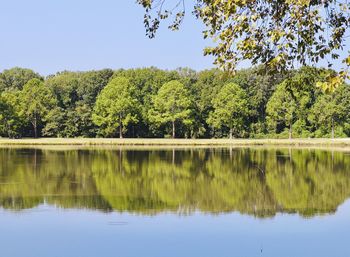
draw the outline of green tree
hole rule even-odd
[[[79,84],[80,73],[74,72],[69,72],[65,71],[49,77],[45,82],[45,85],[51,89],[54,95],[57,100],[57,108],[51,112],[47,119],[47,123],[43,131],[43,134],[48,136],[65,137],[69,137],[80,136],[76,127],[78,125],[79,115],[75,111],[75,106],[79,100],[79,96],[77,92]]]
[[[338,115],[336,103],[331,95],[326,95],[319,97],[319,98],[315,104],[311,109],[310,111],[309,118],[310,122],[315,125],[318,129],[318,131],[316,131],[316,136],[318,136],[321,134],[319,132],[323,129],[327,130],[331,130],[331,138],[334,138],[334,125],[336,118]]]
[[[138,119],[135,113],[138,106],[138,102],[136,98],[134,98],[133,93],[134,90],[131,85],[128,79],[124,77],[117,77],[110,81],[107,85],[101,92],[98,96],[97,99],[93,114],[93,122],[97,125],[103,128],[103,134],[110,135],[115,134],[116,129],[119,128],[119,135],[121,139],[123,136],[123,130],[125,131],[129,123],[136,123]]]
[[[339,126],[343,130],[347,122],[349,122],[350,98],[350,87],[346,85],[343,85],[331,93],[326,93],[319,97],[316,102],[312,107],[309,112],[309,119],[312,124],[315,128],[317,137],[325,135],[330,133],[331,138],[335,138],[335,127]]]
[[[39,134],[38,131],[38,127],[41,126],[46,119],[49,113],[54,110],[57,105],[57,101],[51,91],[41,80],[34,78],[27,82],[24,87],[20,94],[21,104],[21,113],[32,125],[34,132],[34,137],[37,138]]]
[[[306,66],[290,72],[290,76],[285,79],[277,88],[274,93],[267,106],[268,112],[267,122],[269,123],[270,128],[274,128],[275,132],[282,132],[287,126],[291,138],[292,134],[292,130],[295,136],[303,137],[307,137],[311,136],[310,124],[308,117],[309,111],[315,102],[321,91],[314,86],[319,81],[325,80],[326,76],[331,72],[325,69],[318,69]]]
[[[172,127],[172,137],[175,138],[176,136],[176,125],[180,122],[186,125],[192,124],[190,105],[191,107],[191,102],[188,91],[183,84],[178,81],[174,80],[163,85],[153,99],[153,108],[149,112],[149,117],[150,121],[156,124],[164,124],[171,123]]]
[[[212,128],[207,124],[207,120],[211,111],[213,111],[213,106],[212,102],[215,97],[228,78],[224,76],[225,73],[217,69],[213,69],[209,70],[205,70],[197,73],[196,79],[189,86],[193,100],[193,109],[194,121],[192,127],[194,127],[194,136],[198,135],[205,137],[210,137],[214,135]]]
[[[237,84],[244,92],[249,111],[244,117],[243,122],[233,135],[244,137],[265,137],[270,128],[286,137],[289,130],[293,132],[293,137],[328,136],[332,135],[332,122],[328,118],[316,119],[323,115],[329,117],[329,110],[333,112],[333,128],[335,136],[350,136],[349,91],[347,86],[336,87],[340,83],[335,71],[305,66],[297,70],[293,69],[284,73],[265,73],[270,69],[266,64],[238,71],[233,75],[229,72],[214,69],[197,72],[188,68],[181,68],[174,70],[161,70],[153,67],[112,71],[108,69],[96,71],[78,72],[63,71],[49,76],[44,80],[36,73],[29,70],[18,68],[3,71],[0,75],[0,81],[2,93],[1,127],[0,136],[33,136],[33,125],[25,114],[26,108],[21,98],[31,90],[26,89],[27,93],[21,92],[24,84],[33,77],[45,83],[46,90],[51,91],[58,104],[49,108],[37,126],[38,135],[54,137],[78,137],[113,136],[117,133],[116,128],[106,124],[99,126],[93,120],[93,113],[98,95],[113,78],[124,77],[129,81],[130,96],[139,103],[131,111],[133,117],[137,117],[137,122],[123,124],[122,135],[128,137],[162,137],[171,132],[173,119],[169,113],[184,111],[184,116],[174,121],[174,129],[177,137],[221,137],[229,132],[228,125],[219,125],[220,115],[215,115],[214,101],[224,86],[230,83]],[[175,86],[162,96],[165,100],[160,100],[156,109],[155,101],[163,85],[175,80],[183,86]],[[177,110],[166,110],[167,106],[175,103],[184,105]],[[28,95],[27,103],[33,104]],[[213,126],[215,120],[217,127]]]
[[[37,73],[29,69],[20,68],[18,67],[14,67],[14,68],[6,70],[5,70],[1,73],[0,74],[0,92],[6,90],[22,90],[25,84],[30,80],[34,78],[36,78],[42,80],[42,77]]]
[[[214,111],[209,114],[208,123],[212,125],[215,128],[220,128],[224,127],[229,129],[229,136],[231,140],[234,134],[237,136],[242,134],[245,119],[249,113],[247,97],[246,92],[236,84],[232,83],[228,83],[222,88],[214,99],[213,102]]]
[[[286,73],[271,73],[265,72],[266,66],[262,65],[258,65],[260,66],[240,70],[228,81],[238,84],[247,93],[249,109],[250,110],[249,115],[245,122],[246,127],[250,129],[247,131],[251,137],[255,137],[260,136],[264,133],[266,133],[266,126],[265,122],[266,118],[266,106],[269,99],[272,95],[278,84],[279,84],[290,75],[293,71]]]
[[[132,131],[128,132],[134,137],[159,137],[163,135],[164,131],[161,127],[155,126],[149,120],[148,114],[153,105],[152,101],[152,97],[156,94],[163,84],[170,81],[179,79],[177,72],[173,71],[169,71],[161,70],[157,68],[153,67],[148,68],[128,69],[127,70],[121,69],[114,72],[113,78],[121,76],[128,78],[131,84],[135,89],[134,95],[141,105],[138,111],[139,122],[134,126]]]
[[[92,114],[97,95],[107,84],[113,74],[113,71],[109,69],[103,69],[105,70],[82,72],[74,72],[64,71],[48,78],[45,83],[51,88],[58,100],[58,104],[59,110],[56,111],[56,114],[51,116],[50,123],[46,126],[51,130],[45,132],[52,135],[68,137],[75,137],[79,136],[90,137],[95,136],[97,131],[97,127],[92,120]]]
[[[20,135],[20,130],[23,124],[23,119],[19,116],[19,112],[18,108],[19,104],[18,93],[16,92],[5,92],[0,95],[0,131],[2,135],[5,135],[9,137],[9,138],[13,138]]]
[[[76,103],[75,109],[70,115],[72,118],[75,114],[77,122],[72,121],[75,126],[76,134],[81,135],[87,137],[95,136],[98,130],[97,126],[93,123],[92,119],[92,115],[96,100],[98,95],[101,91],[110,81],[114,73],[111,69],[101,69],[103,70],[91,71],[85,72],[80,75],[79,85],[77,90],[80,101]]]
[[[105,86],[110,82],[111,78],[113,75],[113,71],[110,69],[102,69],[104,70],[92,71],[91,71],[79,73],[79,82],[78,86],[77,91],[79,98],[79,100],[82,100],[84,104],[86,104],[91,107],[93,107],[95,103],[96,99],[98,95]]]
[[[279,85],[267,104],[266,110],[267,114],[267,120],[270,126],[274,128],[277,133],[280,127],[289,127],[289,138],[292,138],[292,126],[295,121],[296,117],[297,106],[294,99],[286,88],[286,82]]]

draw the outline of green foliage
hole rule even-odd
[[[20,118],[18,105],[20,104],[18,94],[17,92],[5,92],[0,95],[0,135],[5,135],[10,138],[14,138],[19,136],[23,124],[23,120],[21,116]]]
[[[36,78],[42,80],[42,78],[40,75],[29,69],[19,68],[20,67],[16,67],[8,70],[4,70],[1,74],[0,72],[0,92],[3,91],[7,90],[11,91],[16,90],[22,90],[25,84],[30,80],[34,78]]]
[[[229,134],[232,139],[233,135],[240,136],[243,134],[244,128],[244,123],[245,119],[248,115],[249,111],[248,106],[247,96],[244,90],[240,88],[237,84],[229,83],[222,88],[217,95],[213,100],[213,105],[214,111],[209,114],[208,123],[214,127],[219,129],[223,127],[230,130]]]
[[[285,127],[290,127],[290,138],[292,135],[292,126],[296,118],[296,111],[297,107],[294,99],[291,95],[286,89],[286,85],[283,83],[279,85],[267,104],[267,109],[266,109],[268,116],[267,115],[268,126],[276,130],[280,127],[284,128]],[[279,132],[278,130],[274,132]]]
[[[121,139],[123,136],[123,131],[127,131],[127,126],[131,123],[136,123],[138,120],[137,115],[135,114],[139,104],[136,98],[133,97],[134,90],[130,83],[128,79],[124,77],[118,77],[111,80],[107,85],[101,92],[97,98],[96,103],[93,114],[93,122],[102,128],[102,132],[104,136],[112,136],[116,134],[116,129],[119,128],[119,135]]]
[[[138,111],[138,116],[140,117],[140,121],[134,125],[133,130],[129,132],[129,135],[133,137],[147,137],[162,136],[165,132],[161,127],[155,126],[150,122],[148,114],[153,105],[152,99],[157,93],[159,89],[164,84],[172,80],[179,79],[179,74],[175,71],[166,71],[162,70],[152,67],[148,68],[122,70],[118,70],[114,72],[113,78],[122,76],[128,78],[133,87],[135,88],[134,95],[140,103],[140,107]]]
[[[57,103],[56,99],[49,88],[39,79],[30,79],[24,86],[21,92],[20,96],[21,104],[21,108],[20,115],[24,116],[28,122],[32,124],[34,132],[34,137],[38,137],[38,127],[45,125],[43,124],[49,116],[49,113],[56,107]]]
[[[76,136],[91,137],[96,136],[97,128],[92,119],[92,114],[96,99],[97,96],[100,92],[107,84],[113,74],[113,70],[105,69],[106,70],[83,72],[70,72],[66,71],[49,77],[45,82],[47,86],[51,88],[58,101],[58,107],[50,120],[50,124],[47,124],[47,128],[46,135],[54,135],[62,137],[78,137]]]
[[[80,100],[85,104],[86,104],[92,108],[95,102],[96,98],[103,88],[108,84],[110,80],[113,75],[113,71],[110,69],[103,69],[105,70],[95,71],[91,71],[80,73],[79,85],[77,89],[77,93],[79,97]]]
[[[350,136],[350,86],[345,83],[331,91],[315,84],[326,82],[336,74],[333,70],[304,67],[284,73],[266,73],[267,66],[258,66],[238,71],[235,75],[216,69],[206,70],[198,72],[188,68],[181,68],[171,71],[161,70],[153,67],[149,68],[121,70],[112,71],[108,69],[96,71],[80,72],[65,71],[49,76],[44,80],[36,73],[19,68],[10,69],[0,73],[0,77],[7,77],[9,81],[17,81],[9,84],[1,94],[0,125],[0,136],[15,137],[29,137],[39,135],[50,137],[78,137],[115,136],[122,133],[126,137],[169,137],[175,132],[177,137],[196,138],[228,137],[232,125],[232,135],[236,137],[264,138],[269,137],[286,138],[292,134],[296,137],[335,137]],[[113,95],[102,93],[108,83],[122,77],[128,80],[126,87],[120,87],[120,94],[113,90]],[[124,94],[126,100],[121,125],[111,113],[119,110],[119,100]],[[30,85],[24,88],[20,84],[32,76],[38,76]],[[104,104],[108,102],[112,106],[117,102],[118,108],[106,110]],[[38,108],[36,126],[33,112]],[[99,98],[103,99],[97,104]],[[18,72],[23,70],[28,72]]]
[[[345,51],[345,45],[350,26],[350,3],[344,1],[326,0],[322,1],[300,0],[274,1],[265,0],[259,1],[248,1],[244,0],[226,1],[197,0],[187,4],[193,7],[193,13],[197,19],[201,20],[205,26],[203,33],[204,38],[210,38],[215,42],[212,46],[205,49],[203,54],[214,56],[216,64],[228,70],[235,70],[239,62],[249,59],[253,64],[264,63],[274,71],[287,70],[298,64],[305,65],[310,62],[316,64],[322,59],[331,60],[338,59],[340,50]],[[178,29],[185,15],[185,1],[147,0],[137,0],[137,3],[143,6],[145,10],[144,23],[148,37],[153,38],[162,20],[173,18],[170,29]],[[344,64],[350,67],[350,56],[343,59]],[[341,84],[330,79],[329,84]],[[346,76],[345,71],[338,74],[342,77]]]
[[[310,133],[306,132],[309,130],[309,121],[308,117],[310,108],[314,105],[315,101],[320,94],[320,90],[315,87],[316,81],[321,80],[327,72],[322,69],[317,69],[309,67],[304,67],[297,71],[293,76],[286,79],[279,85],[277,87],[274,93],[267,104],[266,110],[268,115],[267,119],[268,127],[272,130],[278,133],[287,128],[289,129],[289,137],[292,137],[292,133],[300,137],[309,137]]]
[[[172,137],[175,138],[176,134],[176,125],[180,122],[186,125],[192,124],[190,105],[191,107],[191,101],[188,96],[189,92],[184,86],[183,84],[178,81],[173,80],[163,85],[153,99],[153,108],[149,112],[149,120],[157,125],[160,125],[170,123],[172,124]]]
[[[335,90],[332,94],[325,94],[318,98],[316,102],[312,107],[309,114],[309,120],[316,130],[316,136],[329,135],[333,138],[335,135],[335,130],[337,127],[337,136],[345,136],[345,133],[341,129],[344,123],[349,123],[350,97],[350,90],[349,86],[343,85]]]

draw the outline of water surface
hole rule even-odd
[[[202,256],[350,256],[348,242],[350,238],[350,181],[350,153],[343,151],[302,149],[224,148],[207,149],[203,148],[167,149],[124,148],[38,149],[1,148],[0,156],[0,256],[25,256],[29,257],[54,256],[86,257],[91,256]]]

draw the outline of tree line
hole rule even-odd
[[[64,71],[45,77],[31,70],[17,67],[3,71],[0,75],[0,136],[13,138],[28,137],[133,137],[224,138],[257,138],[272,137],[276,138],[299,137],[345,137],[350,135],[350,87],[345,83],[336,88],[322,87],[328,79],[335,71],[305,66],[299,69],[280,73],[266,72],[266,67],[259,66],[241,70],[234,75],[215,69],[197,72],[188,68],[180,68],[176,70],[163,70],[155,68],[125,69],[115,70],[107,69],[95,71],[79,72]]]

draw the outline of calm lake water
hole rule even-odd
[[[0,257],[107,257],[112,256],[131,257],[226,257],[230,256],[248,257],[252,256],[287,257],[331,256],[340,257],[350,255],[350,152],[342,151],[299,149],[206,149],[202,148],[190,149],[117,149],[113,148],[65,149],[56,148],[36,149],[2,148],[0,152]]]

